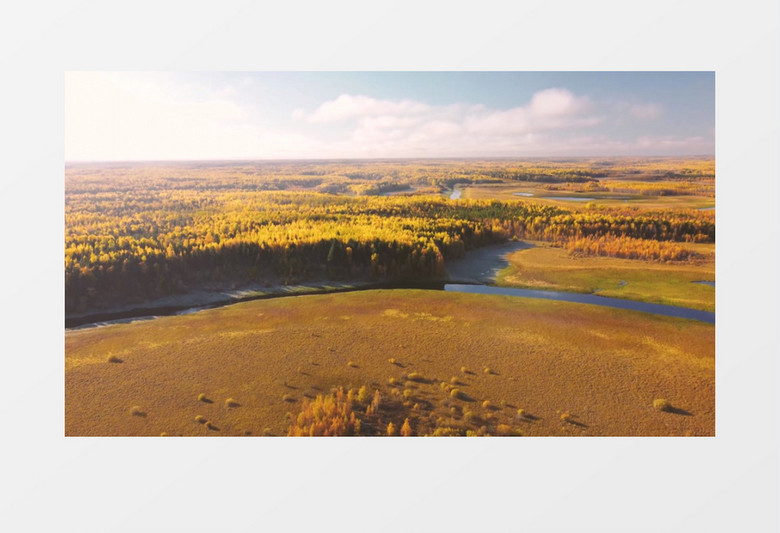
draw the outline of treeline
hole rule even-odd
[[[141,172],[114,175],[107,171],[67,177],[65,212],[65,288],[66,312],[84,312],[104,305],[125,304],[172,294],[212,283],[292,283],[309,279],[416,279],[443,276],[446,261],[463,256],[467,250],[517,237],[552,241],[605,236],[680,242],[714,242],[714,216],[711,212],[681,211],[640,212],[630,209],[569,210],[521,201],[451,201],[437,196],[348,196],[299,191],[272,192],[244,186],[244,182],[234,176],[215,176],[212,181],[186,176],[146,176]],[[158,181],[179,180],[190,187],[160,187]]]
[[[444,259],[461,257],[467,250],[505,240],[508,236],[522,232],[521,221],[537,217],[548,218],[557,211],[553,208],[519,204],[508,206],[494,202],[457,203],[434,197],[379,197],[355,198],[308,193],[233,192],[221,193],[171,191],[155,194],[108,193],[68,195],[66,206],[65,266],[66,310],[73,313],[104,304],[132,301],[167,295],[212,282],[280,281],[286,284],[313,278],[350,279],[412,279],[444,275]]]
[[[623,236],[619,237],[603,235],[597,238],[592,236],[570,238],[560,244],[572,254],[579,254],[587,256],[604,256],[631,259],[637,259],[666,262],[671,261],[686,261],[695,257],[695,253],[681,245],[673,242],[639,239]]]
[[[714,159],[620,158],[605,159],[572,158],[573,159],[508,161],[501,160],[337,161],[265,162],[261,161],[215,162],[85,164],[67,164],[66,169],[66,188],[73,193],[101,190],[108,192],[127,190],[163,191],[192,189],[262,191],[302,190],[339,194],[362,195],[377,195],[404,188],[435,188],[442,191],[458,183],[482,184],[523,182],[568,185],[598,184],[601,179],[621,180],[627,178],[649,181],[665,180],[695,183],[714,176]]]

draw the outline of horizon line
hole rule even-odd
[[[64,164],[76,164],[141,163],[182,163],[213,162],[319,162],[352,161],[427,161],[435,160],[444,161],[485,160],[510,160],[549,159],[580,159],[591,158],[614,159],[641,158],[652,158],[679,159],[692,158],[696,159],[705,158],[715,158],[715,154],[665,154],[607,155],[580,154],[576,155],[519,156],[434,156],[426,157],[422,156],[394,157],[307,157],[267,158],[214,158],[188,159],[182,158],[160,159],[85,159],[65,160]]]

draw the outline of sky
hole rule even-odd
[[[715,72],[202,72],[122,72],[76,71],[65,73],[65,161],[96,161],[393,158],[703,155],[715,156]]]

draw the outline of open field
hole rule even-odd
[[[407,418],[413,434],[453,434],[594,435],[714,435],[714,326],[697,322],[561,302],[430,291],[393,290],[282,298],[238,304],[188,315],[65,333],[65,435],[285,435],[306,400],[339,387],[379,391],[382,406],[363,425],[364,432],[385,433],[388,422],[401,429]],[[665,411],[652,406],[657,399],[667,399],[673,407]]]
[[[622,298],[713,311],[715,307],[715,288],[695,281],[715,281],[714,244],[689,244],[685,247],[698,253],[697,260],[689,262],[668,263],[607,257],[583,257],[570,254],[565,250],[537,242],[535,247],[515,252],[509,256],[510,265],[498,274],[497,285],[576,292],[597,293],[602,296]]]
[[[713,197],[691,195],[669,196],[656,196],[627,193],[605,192],[595,192],[584,190],[577,190],[570,192],[563,190],[552,190],[529,182],[521,183],[484,184],[464,185],[459,186],[463,199],[482,200],[494,199],[503,201],[522,200],[537,202],[543,205],[550,205],[571,208],[590,206],[600,206],[621,208],[634,207],[644,210],[665,209],[702,209],[714,207],[715,202]]]

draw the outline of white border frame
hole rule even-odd
[[[775,531],[780,527],[778,373],[780,198],[780,7],[774,0],[725,3],[686,0],[559,2],[318,2],[264,5],[249,2],[139,1],[125,4],[88,1],[18,3],[7,7],[0,25],[2,172],[0,210],[4,230],[2,272],[5,292],[0,414],[5,462],[0,484],[0,524],[11,531],[309,531],[508,531]],[[63,71],[80,69],[177,70],[715,70],[717,99],[717,436],[713,438],[358,439],[92,439],[63,437],[62,303],[63,167],[62,112]]]

